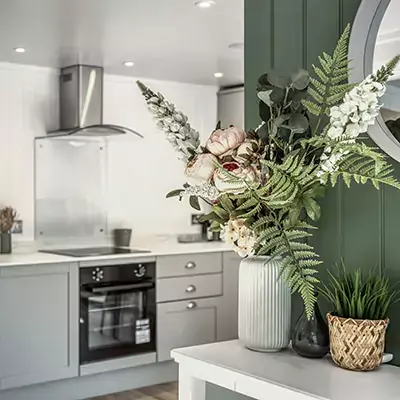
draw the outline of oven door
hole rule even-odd
[[[155,321],[155,286],[153,282],[139,282],[114,285],[108,284],[85,285],[81,287],[80,322],[80,364],[124,356],[155,351],[155,334],[156,330]]]

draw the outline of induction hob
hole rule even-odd
[[[132,249],[126,248],[122,248],[107,246],[109,247],[93,247],[87,248],[65,249],[58,249],[44,250],[40,250],[40,252],[45,253],[67,256],[74,257],[81,257],[104,256],[121,254],[130,254],[145,253],[149,253],[149,251],[145,250]]]

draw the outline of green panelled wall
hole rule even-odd
[[[323,51],[331,52],[339,35],[347,24],[353,22],[361,0],[245,0],[245,104],[246,126],[250,128],[259,125],[258,102],[255,92],[257,77],[273,68],[290,71],[302,67],[310,69],[311,65]],[[388,273],[394,281],[400,280],[400,193],[387,187],[378,192],[371,186],[354,186],[349,190],[341,184],[337,188],[328,190],[326,197],[321,201],[322,215],[313,243],[325,263],[321,268],[321,278],[326,277],[326,268],[331,266],[343,257],[350,268],[370,268],[377,265]],[[392,321],[388,334],[388,351],[395,352],[395,362],[400,366],[400,305],[392,310],[390,316]],[[301,302],[297,297],[294,301],[294,320],[301,309]],[[394,161],[397,176],[400,178],[400,165]]]
[[[258,115],[258,102],[255,90],[258,77],[272,68],[278,68],[289,71],[301,67],[310,69],[311,65],[323,51],[330,52],[346,24],[353,22],[361,0],[245,0],[245,116],[247,128],[256,127],[260,121]],[[368,186],[355,186],[349,190],[341,184],[334,189],[329,189],[325,198],[321,201],[322,215],[314,240],[314,245],[324,261],[321,271],[321,279],[326,278],[326,268],[330,267],[342,257],[351,268],[369,268],[378,265],[390,275],[393,281],[400,280],[400,193],[387,187],[379,192]],[[388,344],[387,351],[395,352],[395,363],[400,366],[400,305],[391,311],[392,322],[388,334]],[[207,400],[243,400],[247,398],[212,385],[207,385]],[[295,298],[294,303],[293,321],[297,318],[302,308],[301,299]],[[396,175],[400,178],[400,165],[395,162]]]

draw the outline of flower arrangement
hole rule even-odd
[[[375,120],[381,105],[379,101],[385,90],[385,84],[400,59],[396,57],[378,71],[356,86],[347,83],[349,69],[348,42],[350,30],[349,25],[340,38],[332,55],[324,53],[313,67],[314,77],[302,69],[288,78],[274,70],[260,77],[257,90],[261,125],[247,132],[233,125],[223,130],[219,124],[203,146],[198,143],[199,135],[187,125],[187,118],[176,112],[174,107],[167,103],[162,95],[154,92],[142,83],[138,83],[150,110],[167,134],[167,138],[184,157],[187,181],[182,188],[170,192],[167,197],[188,197],[193,208],[200,210],[200,198],[213,208],[203,219],[211,221],[212,229],[222,232],[222,236],[240,256],[262,255],[279,256],[283,259],[281,274],[293,292],[299,292],[303,298],[307,315],[311,316],[316,299],[314,287],[318,282],[316,268],[321,262],[307,239],[315,228],[311,223],[320,217],[320,208],[316,199],[323,196],[326,185],[335,186],[340,177],[348,187],[352,181],[363,184],[370,182],[378,189],[382,183],[400,188],[400,184],[391,175],[392,169],[381,153],[361,142],[362,135]]]

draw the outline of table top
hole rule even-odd
[[[248,350],[237,340],[173,350],[172,354],[176,361],[183,365],[186,360],[194,365],[196,361],[221,368],[251,378],[254,384],[254,379],[259,381],[275,385],[306,396],[301,398],[332,400],[385,400],[400,399],[400,368],[388,365],[384,365],[371,372],[360,372],[348,371],[337,367],[329,357],[322,359],[312,359],[302,358],[289,349],[276,353],[259,353]],[[220,373],[220,386],[230,387],[223,384],[226,374]],[[263,395],[258,398],[266,398],[265,388],[259,390],[264,390]],[[217,378],[213,378],[213,383],[218,383]]]

